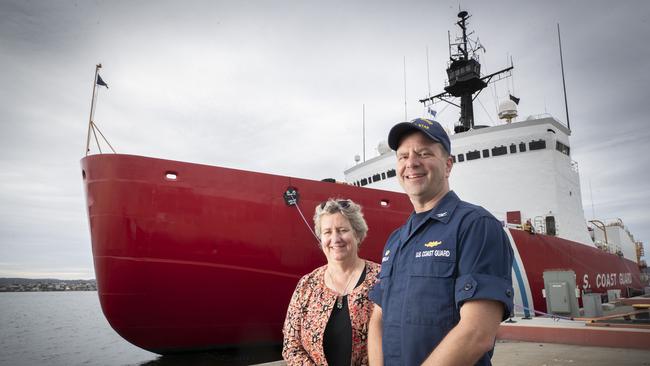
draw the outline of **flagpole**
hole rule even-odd
[[[93,81],[93,90],[92,95],[90,112],[89,119],[87,135],[86,149],[85,154],[87,157],[89,150],[90,135],[92,126],[92,119],[94,110],[95,98],[97,82],[98,71],[102,66],[101,64],[97,64]]]

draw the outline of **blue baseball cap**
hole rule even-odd
[[[414,130],[420,131],[434,141],[440,143],[447,152],[447,153],[451,154],[451,145],[449,137],[441,125],[435,120],[421,118],[417,118],[409,122],[401,122],[392,127],[388,136],[388,144],[390,148],[396,151],[399,147],[399,143],[403,136],[407,133]]]

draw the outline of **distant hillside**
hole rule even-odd
[[[45,291],[96,291],[97,287],[96,280],[72,280],[50,279],[37,279],[15,278],[0,278],[0,292],[22,292]]]

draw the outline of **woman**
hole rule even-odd
[[[315,231],[321,242],[321,248],[327,260],[327,264],[304,276],[299,282],[290,302],[284,326],[284,337],[283,356],[288,365],[367,365],[367,337],[368,325],[372,304],[368,298],[368,291],[374,284],[380,268],[378,264],[358,258],[358,251],[360,244],[366,236],[368,229],[359,205],[349,200],[338,200],[330,199],[316,207],[314,218]]]

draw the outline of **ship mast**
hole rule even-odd
[[[97,131],[101,137],[115,154],[116,152],[113,147],[101,131],[97,125],[94,121],[94,113],[98,94],[97,91],[97,86],[99,85],[104,86],[108,89],[108,85],[104,82],[99,74],[99,70],[102,66],[101,63],[96,65],[95,75],[93,82],[93,91],[92,95],[90,112],[87,135],[85,155],[86,157],[90,151],[91,132],[92,134],[100,154],[102,153],[100,142],[97,136]]]
[[[470,16],[467,11],[461,11],[457,14],[459,19],[456,23],[462,31],[462,36],[454,42],[449,39],[450,61],[448,69],[447,67],[448,84],[444,89],[446,91],[419,101],[425,104],[430,103],[435,103],[437,99],[459,107],[461,112],[459,123],[454,129],[456,133],[468,131],[474,128],[473,100],[477,97],[481,90],[485,88],[490,82],[493,77],[499,76],[499,80],[510,75],[504,74],[513,69],[513,65],[495,73],[482,77],[480,71],[481,66],[478,60],[478,56],[475,52],[484,47],[480,43],[476,42],[474,47],[471,46],[469,36],[474,32],[468,32],[467,27],[467,21]],[[460,106],[446,99],[452,97],[460,97]]]

